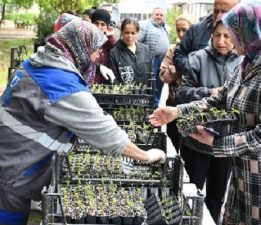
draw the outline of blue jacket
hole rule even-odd
[[[69,69],[70,61],[59,55],[52,55],[44,50],[47,47],[39,47],[37,53],[24,62],[15,72],[12,76],[9,83],[0,100],[0,182],[0,189],[26,199],[40,199],[43,186],[48,185],[51,177],[51,159],[54,152],[63,153],[67,153],[72,146],[70,142],[73,134],[83,139],[90,144],[108,154],[116,155],[121,154],[129,142],[127,135],[124,131],[119,128],[111,116],[105,115],[90,92],[87,84],[77,70],[72,67]],[[47,64],[54,64],[60,68],[54,67]]]

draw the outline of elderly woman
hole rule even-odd
[[[89,91],[89,84],[94,79],[95,71],[95,66],[94,62],[99,48],[106,40],[105,35],[98,30],[95,25],[80,19],[75,19],[67,24],[49,38],[45,47],[40,47],[35,55],[26,60],[14,73],[1,99],[0,112],[0,213],[0,224],[16,224],[22,225],[26,224],[30,210],[30,199],[40,200],[43,186],[48,185],[51,177],[51,157],[56,152],[68,152],[71,146],[72,132],[76,135],[107,154],[116,155],[125,155],[135,159],[151,162],[159,160],[165,161],[165,155],[161,150],[153,149],[145,152],[132,143],[125,132],[119,128],[111,116],[105,114]]]
[[[215,157],[230,157],[232,168],[232,176],[224,218],[224,224],[244,224],[248,225],[255,224],[261,224],[261,200],[260,196],[261,190],[261,159],[260,155],[261,147],[261,51],[261,0],[256,1],[245,1],[237,5],[222,19],[225,26],[229,28],[232,37],[236,48],[239,54],[246,55],[242,65],[237,68],[234,73],[225,84],[221,91],[218,95],[205,98],[200,101],[196,101],[189,104],[178,105],[177,107],[171,107],[159,108],[150,116],[150,120],[153,125],[158,126],[169,122],[175,119],[180,115],[194,110],[205,111],[214,106],[219,106],[228,109],[234,108],[240,111],[239,120],[231,123],[230,126],[229,134],[223,137],[214,136],[205,130],[202,126],[198,126],[196,133],[191,134],[192,137],[205,144],[212,146],[212,150]]]
[[[221,16],[214,22],[211,40],[212,45],[205,48],[189,54],[187,64],[185,65],[181,84],[177,90],[177,95],[179,99],[179,103],[188,103],[196,100],[200,100],[211,95],[217,95],[224,83],[235,69],[242,61],[242,57],[238,56],[234,50],[234,45],[228,30],[221,21]],[[225,195],[227,188],[227,182],[230,176],[230,163],[228,158],[216,158],[211,151],[206,151],[212,147],[198,142],[190,137],[182,138],[182,143],[180,152],[182,157],[185,162],[185,168],[190,178],[190,182],[194,183],[197,187],[202,190],[206,182],[206,195],[205,202],[215,222],[217,223],[219,218]],[[226,124],[222,123],[213,124],[213,128],[218,132],[225,129]]]

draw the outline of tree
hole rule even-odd
[[[102,0],[87,0],[89,1],[83,0],[37,0],[38,3],[41,9],[42,7],[44,11],[45,10],[48,9],[46,10],[52,9],[59,14],[60,14],[68,10],[73,10],[80,14],[86,9],[88,8],[97,7],[103,3],[104,2],[106,1]],[[107,3],[116,3],[120,0],[108,0]]]
[[[0,0],[1,11],[0,26],[5,18],[6,10],[7,5],[16,5],[20,7],[22,7],[26,9],[28,9],[33,6],[34,0]]]
[[[180,15],[181,15],[182,11],[181,7],[175,7],[176,6],[172,7],[173,8],[167,10],[166,17],[167,24],[169,25],[170,29],[170,40],[172,44],[175,44],[178,38],[176,33],[176,29],[175,25],[177,17]]]
[[[40,9],[40,15],[38,21],[38,35],[37,35],[39,39],[43,39],[44,38],[52,33],[53,33],[55,20],[57,19],[60,14],[67,11],[68,10],[72,10],[76,12],[77,14],[81,15],[84,10],[90,8],[94,7],[98,7],[100,5],[105,1],[101,0],[87,0],[89,1],[83,0],[36,0],[39,5]],[[106,1],[108,3],[116,3],[120,0],[108,0],[110,1]]]

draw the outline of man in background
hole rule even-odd
[[[139,22],[141,27],[139,36],[138,40],[149,47],[150,53],[152,58],[152,62],[154,77],[156,80],[155,104],[157,107],[160,100],[162,88],[163,88],[163,83],[159,77],[160,67],[161,63],[167,52],[169,48],[170,44],[169,38],[169,34],[166,28],[164,20],[164,9],[160,8],[161,7],[157,7],[153,9],[151,18],[147,20]]]

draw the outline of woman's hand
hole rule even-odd
[[[178,117],[178,108],[176,107],[172,107],[168,106],[166,107],[161,107],[157,109],[152,113],[154,114],[149,115],[149,121],[152,125],[158,127],[156,126],[161,126],[170,122],[174,120]]]
[[[213,146],[214,136],[215,135],[213,135],[209,132],[205,130],[203,126],[197,126],[197,131],[193,133],[189,134],[189,136],[195,139],[200,142],[210,146]]]

